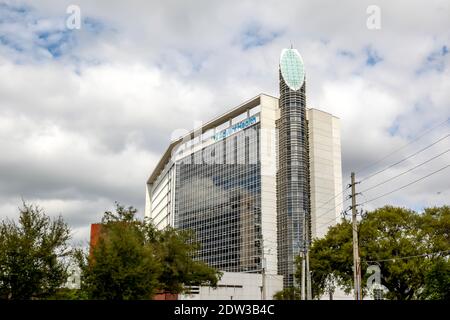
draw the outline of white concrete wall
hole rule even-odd
[[[278,99],[269,96],[261,95],[261,125],[260,148],[261,170],[261,205],[262,231],[264,251],[264,256],[266,264],[266,273],[277,274],[277,218],[276,183],[276,164],[277,154],[276,127],[275,122],[278,115]]]
[[[321,237],[327,233],[328,227],[335,224],[342,210],[342,178],[341,159],[340,126],[339,119],[328,113],[315,109],[307,109],[307,117],[309,121],[309,136],[311,193],[312,229],[312,237]]]
[[[261,289],[262,285],[262,274],[239,273],[225,272],[224,273],[216,289],[206,286],[202,286],[195,290],[199,293],[187,295],[179,295],[180,300],[262,300],[262,293]],[[282,281],[282,276],[270,274],[266,274],[265,286],[266,290],[266,300],[272,300],[275,293],[281,290],[283,286]]]
[[[145,189],[145,201],[144,216],[150,218],[151,216],[151,185],[147,183]]]
[[[173,194],[175,179],[174,180],[175,166],[167,167],[167,169],[153,185],[146,184],[146,191],[145,216],[151,218],[155,226],[159,229],[163,229],[169,225],[173,225],[173,219],[172,215],[173,209]]]
[[[334,199],[335,206],[337,206],[336,211],[336,222],[339,222],[340,218],[340,215],[343,210],[343,205],[342,203],[344,195],[342,195],[342,172],[341,151],[341,138],[340,119],[334,116],[332,117],[333,137],[333,160],[334,174],[335,194],[341,194],[341,195]]]

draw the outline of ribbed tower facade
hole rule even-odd
[[[305,76],[303,62],[301,57],[296,49],[285,49],[281,52],[279,74],[280,96],[279,101],[280,117],[277,122],[278,140],[277,203],[278,273],[284,276],[284,287],[294,286],[295,259],[305,248],[308,244],[309,240],[311,218],[310,199],[308,125],[306,115]]]

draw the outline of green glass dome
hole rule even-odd
[[[302,58],[299,53],[296,49],[284,49],[281,54],[280,59],[280,67],[282,76],[285,82],[289,88],[295,91],[299,90],[303,84],[305,75],[304,66]]]

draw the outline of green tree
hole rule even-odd
[[[422,240],[422,233],[420,227],[421,216],[409,209],[386,206],[369,213],[362,221],[359,228],[360,255],[362,261],[378,261],[381,270],[382,284],[389,290],[385,296],[387,299],[404,300],[418,299],[420,291],[424,283],[426,270],[430,267],[430,260],[425,257],[421,257],[408,259],[402,259],[402,257],[418,256],[429,252],[429,247],[427,243]],[[363,273],[371,263],[366,263],[362,262],[361,267]],[[388,260],[396,257],[400,259]]]
[[[421,220],[421,240],[428,244],[429,252],[442,252],[432,256],[432,264],[425,277],[425,287],[422,294],[423,298],[427,299],[450,300],[450,262],[448,257],[450,244],[450,206],[428,208],[425,209]]]
[[[191,232],[173,229],[174,228],[167,228],[159,233],[158,240],[155,244],[157,250],[157,254],[162,264],[162,271],[159,279],[160,285],[160,289],[165,292],[176,293],[182,293],[185,287],[201,285],[206,285],[216,287],[221,273],[210,267],[204,263],[193,259],[199,247],[193,240],[194,236]]]
[[[70,236],[70,229],[61,217],[51,220],[40,207],[29,205],[24,202],[20,209],[19,223],[8,220],[2,220],[0,227],[0,299],[40,299],[49,297],[55,293],[57,289],[63,285],[67,278],[67,259],[71,253],[68,243]]]
[[[424,298],[424,290],[427,277],[437,260],[446,255],[445,251],[450,249],[449,234],[449,207],[426,209],[422,215],[408,209],[389,206],[385,206],[366,214],[359,224],[359,237],[361,264],[364,285],[368,277],[364,272],[372,262],[376,260],[381,270],[381,282],[388,290],[385,297],[389,299],[407,300]],[[327,278],[330,274],[347,293],[352,289],[353,277],[352,230],[351,224],[344,219],[340,224],[331,227],[324,238],[315,240],[312,245],[310,254],[313,286],[313,294],[317,297],[324,293]],[[423,256],[426,254],[435,252],[439,253]]]
[[[84,291],[83,291],[79,289],[72,289],[61,287],[63,288],[58,288],[55,293],[47,298],[49,300],[85,300],[88,298]]]
[[[423,213],[420,217],[419,223],[420,235],[420,240],[426,244],[429,252],[434,252],[445,251],[449,249],[450,243],[450,206],[444,206],[438,207],[426,208]]]
[[[300,290],[296,287],[288,287],[274,294],[273,297],[276,300],[301,300],[301,295]]]
[[[425,285],[423,293],[423,297],[426,299],[437,300],[450,300],[450,261],[447,259],[438,259],[432,266],[430,270],[426,275],[425,280]]]
[[[156,232],[151,225],[146,225],[135,218],[136,209],[131,207],[125,208],[117,204],[115,213],[109,211],[104,214],[98,240],[95,246],[90,248],[90,255],[78,250],[77,255],[82,273],[82,289],[90,299],[122,300],[127,299],[149,299],[158,289],[158,278],[161,272],[161,263],[156,255],[153,245],[155,240]]]
[[[188,233],[171,229],[159,231],[148,221],[136,219],[137,210],[132,207],[125,208],[117,203],[115,212],[105,212],[102,221],[102,226],[97,244],[92,248],[89,255],[78,250],[77,255],[82,273],[82,289],[90,299],[149,299],[157,292],[181,293],[186,286],[197,284],[217,285],[218,275],[215,269],[209,267],[203,263],[192,260],[197,246],[190,243]]]
[[[312,295],[317,298],[330,291],[330,281],[336,282],[340,286],[348,293],[350,292],[353,280],[353,272],[352,225],[348,221],[343,219],[340,224],[331,227],[325,237],[320,239],[315,239],[310,249],[310,264],[312,288]],[[301,280],[301,259],[297,259],[297,272],[296,277]]]

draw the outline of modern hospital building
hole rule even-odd
[[[197,258],[225,272],[218,289],[195,288],[190,295],[183,298],[200,299],[214,298],[233,299],[271,298],[274,292],[294,284],[295,259],[309,243],[312,238],[324,236],[328,227],[336,223],[342,210],[342,182],[340,132],[340,119],[306,104],[304,63],[298,51],[292,48],[283,50],[280,57],[279,74],[280,98],[261,94],[233,108],[179,139],[172,141],[147,180],[145,215],[151,218],[154,224],[161,229],[167,226],[193,230],[200,247]]]

